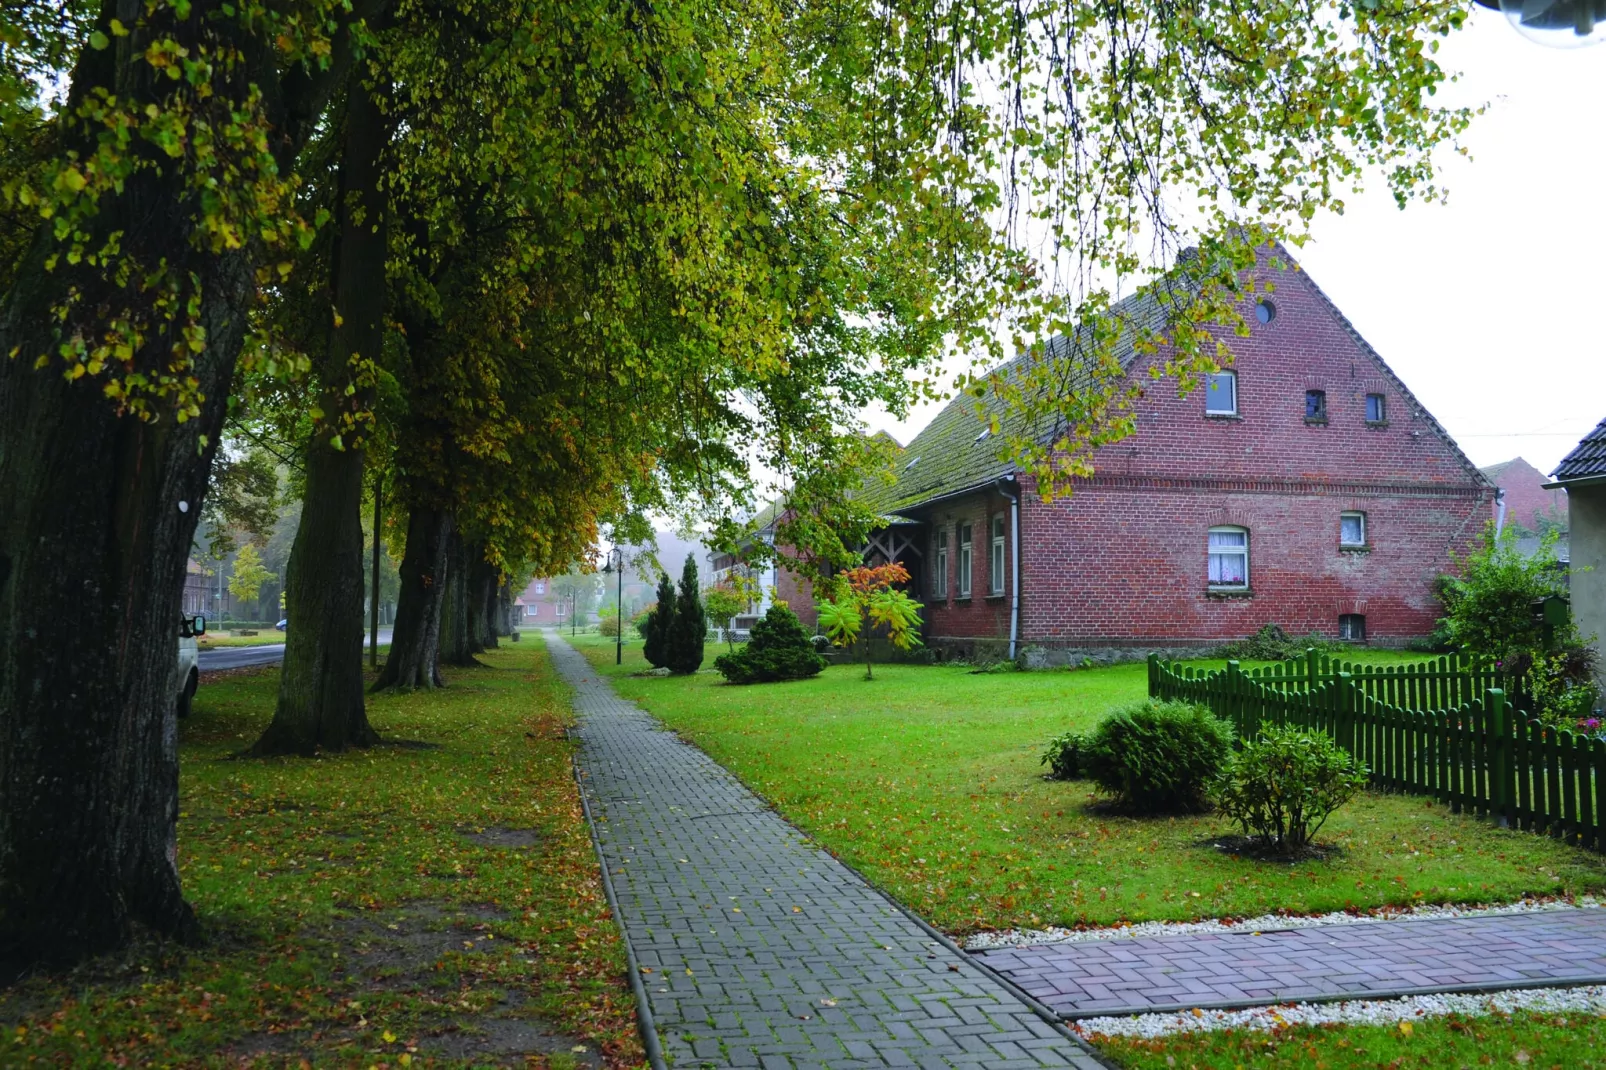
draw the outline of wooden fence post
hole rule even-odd
[[[1488,729],[1490,736],[1490,795],[1491,815],[1500,827],[1509,827],[1513,816],[1512,802],[1515,786],[1515,772],[1512,753],[1514,746],[1510,713],[1506,705],[1504,690],[1493,687],[1487,691],[1488,713]]]
[[[1159,654],[1151,652],[1148,658],[1148,693],[1151,698],[1159,698]]]
[[[1356,702],[1357,692],[1350,674],[1345,672],[1337,672],[1332,681],[1335,693],[1334,700],[1341,726],[1335,734],[1336,741],[1347,749],[1357,762],[1363,760],[1358,737],[1360,717]]]

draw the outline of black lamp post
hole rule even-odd
[[[604,574],[616,573],[617,579],[616,610],[616,665],[622,665],[622,640],[623,630],[622,607],[622,587],[623,559],[622,550],[616,547],[610,551],[608,560],[603,569]]]

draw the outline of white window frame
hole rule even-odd
[[[972,524],[964,524],[959,527],[958,544],[958,573],[956,587],[956,598],[967,599],[971,597],[973,562]]]
[[[1235,371],[1225,370],[1217,373],[1207,374],[1205,378],[1205,413],[1209,416],[1237,416],[1239,411],[1238,400],[1238,385]],[[1220,399],[1218,384],[1223,382],[1230,384],[1231,390],[1230,407],[1220,407],[1217,403]]]
[[[1354,510],[1348,510],[1341,513],[1340,518],[1340,546],[1347,548],[1360,548],[1368,545],[1367,515],[1364,511]],[[1360,541],[1347,541],[1344,532],[1344,521],[1351,518],[1357,518],[1360,523]]]
[[[991,520],[989,593],[994,596],[1003,595],[1005,587],[1005,521],[1002,514],[997,514]]]
[[[1223,525],[1210,528],[1207,534],[1207,582],[1211,590],[1234,591],[1248,590],[1251,582],[1250,533],[1247,528],[1235,525]],[[1213,572],[1210,559],[1218,555],[1223,556],[1242,555],[1242,582],[1223,582],[1210,578]],[[1234,548],[1226,548],[1219,550],[1211,545],[1210,536],[1229,533],[1243,535],[1243,543],[1241,552]]]
[[[947,595],[948,574],[948,531],[944,528],[935,532],[934,567],[932,582],[932,594],[934,598],[945,599]]]

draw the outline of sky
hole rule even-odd
[[[1312,241],[1295,254],[1303,266],[1478,466],[1521,456],[1547,473],[1606,412],[1606,140],[1606,44],[1570,52],[1542,47],[1519,36],[1498,13],[1476,8],[1467,28],[1444,43],[1440,62],[1464,77],[1444,94],[1446,103],[1490,104],[1463,139],[1473,158],[1444,157],[1448,203],[1397,208],[1380,181],[1349,203],[1347,213],[1318,220]],[[897,422],[882,414],[866,414],[871,425],[907,442],[942,406],[931,403]]]

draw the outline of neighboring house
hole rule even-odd
[[[778,599],[799,617],[805,628],[812,630],[816,627],[817,615],[812,585],[808,579],[782,567],[778,559],[763,567],[745,564],[740,556],[727,553],[712,553],[712,583],[725,583],[740,576],[758,593],[749,603],[747,609],[732,620],[732,631],[739,637],[745,637],[755,622],[762,617]],[[750,539],[774,545],[777,525],[784,515],[784,507],[773,502],[760,511],[750,522],[753,529]]]
[[[540,577],[531,580],[526,587],[514,600],[514,612],[515,624],[522,626],[540,627],[567,623],[571,608],[568,599],[558,595],[550,578]]]
[[[187,559],[186,572],[182,598],[182,611],[184,616],[191,617],[199,615],[211,618],[216,618],[217,585],[198,562],[192,557]]]
[[[868,562],[902,561],[913,575],[912,593],[924,603],[926,644],[953,653],[1025,654],[1034,665],[1211,647],[1276,623],[1291,632],[1396,645],[1429,634],[1439,613],[1432,582],[1476,539],[1491,511],[1495,489],[1315,283],[1297,268],[1277,270],[1264,259],[1257,273],[1275,281],[1275,293],[1246,312],[1249,336],[1219,331],[1237,357],[1233,366],[1186,396],[1154,383],[1135,404],[1136,431],[1097,453],[1094,476],[1076,481],[1074,494],[1044,504],[1032,476],[1003,459],[978,420],[972,396],[956,398],[902,452],[893,486],[870,492],[872,506],[889,520],[864,550]],[[1128,377],[1141,384],[1166,354],[1140,355],[1129,342],[1120,359]],[[1135,321],[1161,325],[1157,308],[1128,300],[1123,309]]]
[[[1521,457],[1479,469],[1502,493],[1496,503],[1494,515],[1497,520],[1503,520],[1505,526],[1521,528],[1530,533],[1539,534],[1551,528],[1567,531],[1568,506],[1567,491],[1548,483],[1546,476]]]
[[[1593,638],[1598,651],[1606,637],[1606,420],[1602,420],[1561,463],[1548,486],[1564,489],[1568,493],[1571,567],[1570,572],[1570,592],[1573,616],[1579,630],[1584,636]],[[1606,663],[1597,670],[1601,685],[1606,688]]]

